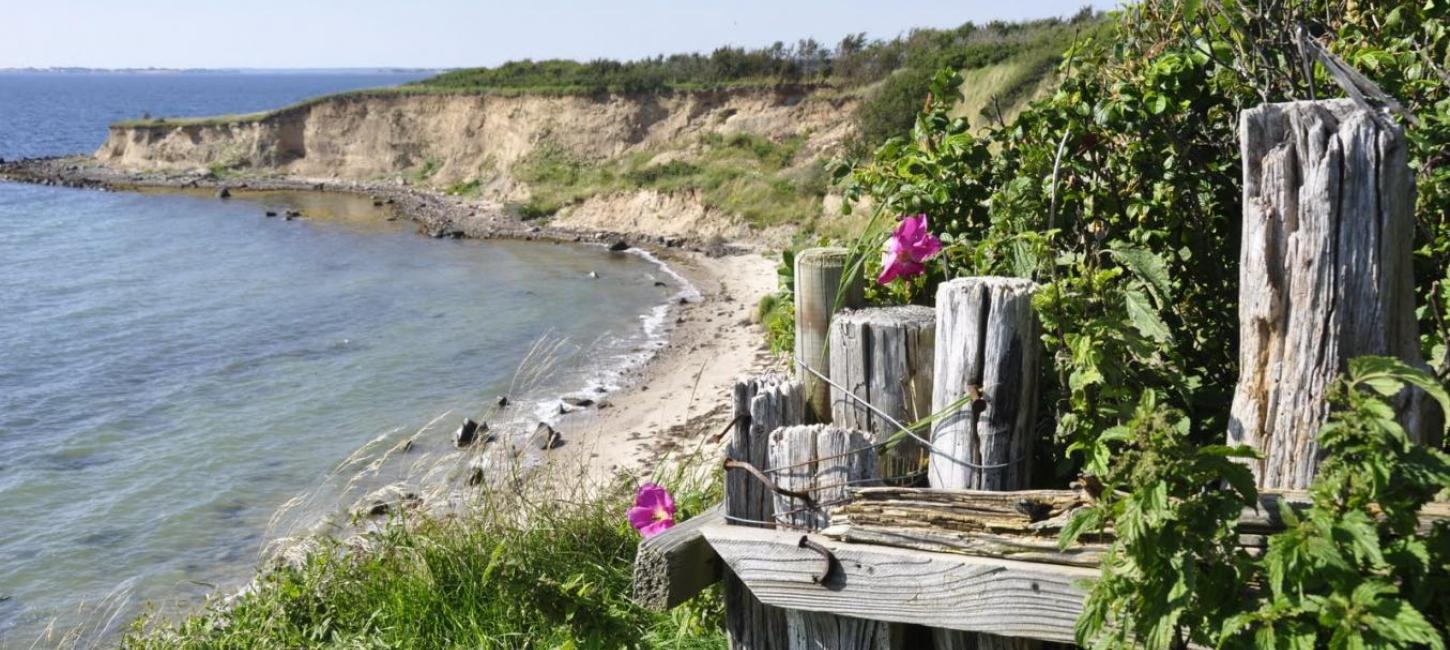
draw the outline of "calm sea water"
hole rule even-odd
[[[520,361],[540,338],[561,341],[558,369],[530,392],[540,399],[587,388],[648,345],[662,305],[679,289],[648,260],[593,248],[543,244],[430,240],[381,217],[368,202],[281,193],[225,202],[202,196],[108,193],[0,183],[0,647],[28,647],[53,618],[60,629],[94,619],[109,594],[125,622],[146,600],[166,604],[245,582],[256,563],[270,517],[287,499],[314,488],[337,463],[382,433],[415,430],[442,413],[477,414],[496,395],[506,391]],[[101,142],[107,121],[144,110],[167,115],[250,111],[356,85],[397,82],[356,76],[34,77],[0,75],[0,157],[89,151]],[[313,218],[290,222],[263,217],[265,206],[302,206]],[[456,416],[429,433],[442,446]]]

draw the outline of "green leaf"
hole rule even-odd
[[[1159,255],[1145,249],[1134,247],[1124,242],[1115,241],[1109,244],[1109,249],[1115,259],[1128,268],[1131,273],[1149,285],[1159,302],[1166,303],[1172,294],[1167,264]]]
[[[1104,520],[1103,513],[1100,506],[1092,506],[1076,511],[1059,534],[1058,546],[1059,550],[1065,550],[1073,544],[1082,533],[1091,530],[1097,530],[1101,528]]]
[[[1168,327],[1157,314],[1146,295],[1135,286],[1124,291],[1124,299],[1126,310],[1133,325],[1142,335],[1159,342],[1168,342],[1171,338],[1171,333]]]
[[[1362,356],[1350,360],[1349,369],[1350,381],[1354,384],[1362,384],[1387,397],[1397,395],[1405,383],[1414,386],[1424,391],[1440,405],[1443,414],[1450,416],[1450,394],[1436,377],[1428,371],[1413,367],[1396,358],[1380,356]],[[1450,433],[1450,417],[1444,417],[1446,430]]]

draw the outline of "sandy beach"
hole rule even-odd
[[[692,253],[676,253],[661,258],[700,290],[701,300],[676,307],[671,313],[673,326],[666,344],[655,357],[641,367],[628,386],[607,397],[608,407],[565,416],[558,428],[570,443],[552,453],[548,461],[570,468],[587,467],[592,479],[603,480],[618,471],[645,478],[672,455],[702,451],[708,458],[724,444],[714,438],[730,419],[730,396],[733,383],[742,375],[764,371],[782,363],[765,348],[763,332],[750,318],[760,297],[775,290],[774,262],[755,253],[716,257]]]

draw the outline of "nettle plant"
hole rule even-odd
[[[1243,508],[1256,504],[1257,494],[1249,469],[1233,459],[1253,456],[1251,448],[1190,443],[1191,420],[1158,403],[1155,391],[1146,392],[1129,420],[1104,432],[1097,442],[1110,448],[1085,466],[1101,487],[1095,505],[1080,512],[1064,530],[1059,543],[1069,545],[1085,533],[1111,524],[1116,537],[1104,560],[1101,576],[1091,587],[1077,631],[1080,642],[1098,647],[1184,648],[1189,646],[1285,648],[1443,647],[1450,596],[1450,527],[1419,530],[1418,513],[1427,502],[1450,488],[1450,455],[1412,442],[1397,419],[1394,401],[1409,386],[1426,392],[1450,413],[1450,398],[1434,376],[1390,357],[1356,358],[1331,392],[1332,416],[1318,437],[1327,457],[1310,490],[1313,505],[1301,512],[1284,505],[1279,513],[1288,528],[1269,537],[1267,553],[1256,560],[1238,545],[1235,525]]]

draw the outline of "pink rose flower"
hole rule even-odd
[[[904,278],[912,277],[925,271],[925,262],[941,251],[941,241],[929,232],[926,214],[920,214],[903,218],[898,226],[886,243],[883,258],[883,270],[878,279],[878,283],[884,285],[899,277]]]
[[[647,539],[674,526],[675,505],[671,496],[663,487],[653,483],[646,483],[640,486],[636,495],[634,506],[629,509],[627,515],[630,524]]]

